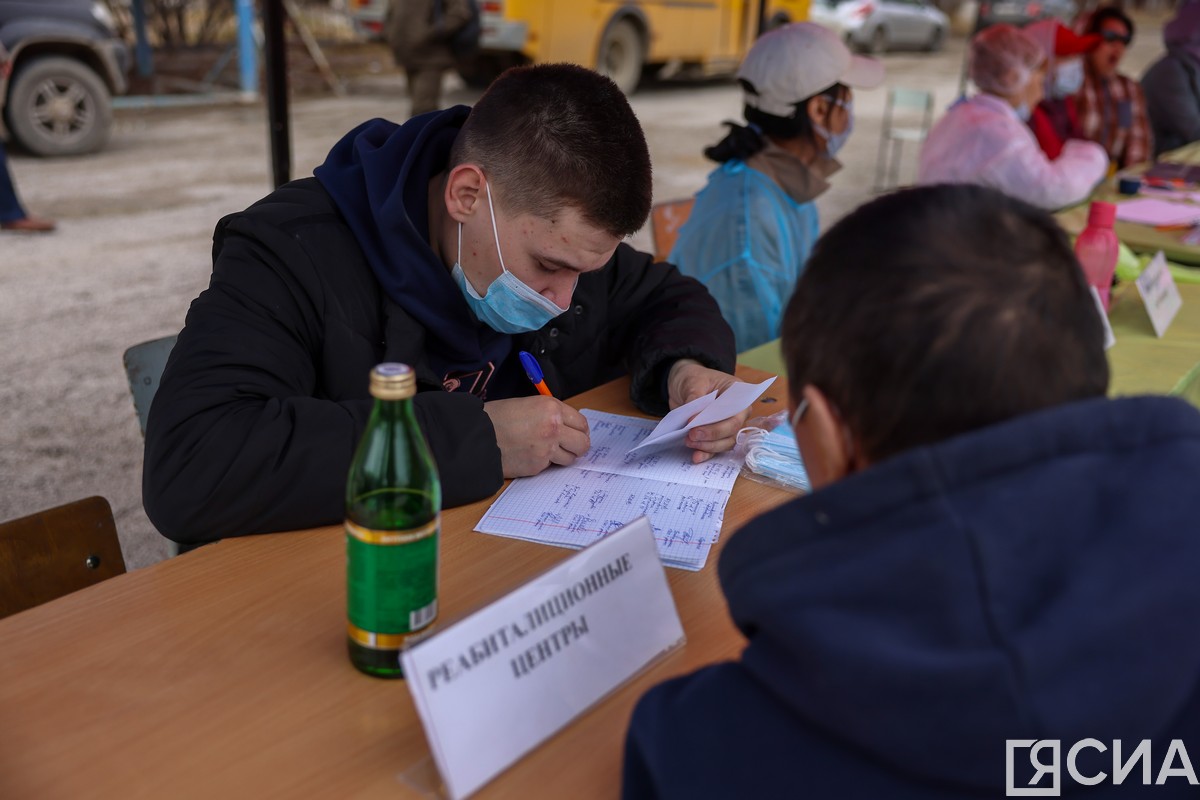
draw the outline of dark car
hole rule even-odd
[[[114,31],[112,17],[104,3],[87,0],[0,0],[0,40],[12,61],[12,72],[7,81],[0,77],[0,105],[9,134],[27,151],[42,156],[73,155],[97,151],[107,141],[112,119],[111,96],[126,91],[130,51]]]
[[[1069,25],[1075,17],[1077,9],[1074,0],[982,0],[979,5],[976,30],[980,30],[993,24],[1006,23],[1021,26],[1040,19],[1055,18]]]

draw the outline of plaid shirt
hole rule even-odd
[[[1088,70],[1083,89],[1075,96],[1080,126],[1084,135],[1104,147],[1116,168],[1123,168],[1152,159],[1152,138],[1143,93],[1138,83],[1127,77],[1118,74],[1106,80],[1095,76]]]

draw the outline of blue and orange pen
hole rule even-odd
[[[553,395],[545,383],[543,373],[539,364],[534,356],[530,353],[526,351],[519,351],[519,358],[528,377],[540,394],[549,397],[553,397]]]

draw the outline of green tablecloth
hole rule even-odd
[[[1180,284],[1183,306],[1161,340],[1156,337],[1137,290],[1133,284],[1126,284],[1115,289],[1110,318],[1117,342],[1108,352],[1111,374],[1110,395],[1157,394],[1177,393],[1200,407],[1200,286]],[[738,355],[739,363],[782,375],[785,371],[777,339]]]
[[[779,340],[774,340],[739,354],[737,362],[781,376],[785,374]]]
[[[1200,406],[1195,387],[1187,385],[1200,361],[1200,286],[1179,284],[1183,305],[1162,339],[1156,337],[1136,286],[1127,283],[1116,290],[1109,316],[1117,342],[1108,352],[1111,372],[1110,394],[1171,393],[1181,394]]]

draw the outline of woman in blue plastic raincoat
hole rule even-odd
[[[737,73],[744,90],[746,127],[729,122],[730,132],[721,142],[705,150],[705,155],[721,163],[697,197],[668,260],[707,286],[735,333],[739,353],[778,337],[781,313],[819,233],[818,217],[814,199],[828,188],[827,178],[841,166],[834,158],[853,128],[852,88],[873,88],[884,80],[881,62],[853,55],[835,33],[812,23],[796,23],[767,33],[754,44]]]

